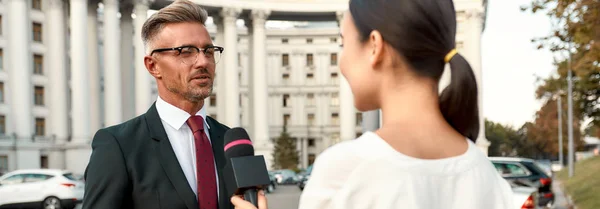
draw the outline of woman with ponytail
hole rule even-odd
[[[478,98],[476,79],[468,62],[455,50],[456,20],[455,8],[452,0],[350,0],[349,7],[341,23],[342,49],[340,64],[341,72],[348,81],[353,94],[355,107],[361,111],[381,109],[383,126],[375,132],[367,132],[357,139],[335,145],[324,152],[317,158],[310,178],[300,199],[300,209],[500,209],[513,208],[511,187],[498,173],[492,164],[474,143],[479,131]],[[446,63],[451,67],[451,83],[438,95],[438,84]]]
[[[341,72],[348,81],[354,96],[354,106],[361,111],[382,109],[382,127],[374,132],[367,132],[355,140],[340,143],[326,150],[316,159],[311,176],[300,198],[300,209],[514,209],[510,185],[498,174],[490,161],[474,144],[479,132],[478,98],[476,79],[468,62],[455,50],[456,20],[455,8],[452,0],[350,0],[349,9],[345,14],[341,23],[342,49],[340,64]],[[446,63],[451,67],[451,83],[438,95],[438,84]]]

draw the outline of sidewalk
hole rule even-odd
[[[552,189],[554,193],[555,199],[553,209],[570,209],[570,203],[562,189],[562,184],[558,179],[554,178],[552,184]]]

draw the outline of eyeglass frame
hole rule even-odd
[[[155,49],[152,51],[151,51],[150,55],[151,57],[154,53],[158,53],[168,51],[176,51],[178,52],[177,56],[181,55],[183,49],[186,48],[194,48],[206,56],[206,54],[207,50],[212,49],[214,49],[216,53],[218,51],[222,56],[223,50],[224,52],[224,47],[216,46],[212,45],[206,46],[208,47],[201,48],[194,46],[189,45],[185,45],[185,46],[174,47],[170,48],[163,48]],[[216,64],[218,61],[213,62]],[[197,59],[196,57],[196,61],[197,63]]]

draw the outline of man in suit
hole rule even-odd
[[[92,144],[93,151],[85,175],[86,184],[83,208],[88,209],[228,209],[233,208],[224,184],[223,169],[226,162],[223,149],[223,136],[228,127],[207,116],[203,100],[211,94],[215,73],[215,67],[224,48],[213,45],[205,24],[207,12],[197,5],[187,0],[178,0],[154,14],[144,23],[141,34],[147,52],[144,61],[147,70],[156,79],[159,97],[146,113],[121,124],[99,130],[95,135]]]

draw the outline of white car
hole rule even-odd
[[[538,202],[538,195],[537,190],[536,188],[526,187],[511,185],[512,187],[513,195],[513,199],[515,202],[516,209],[539,209]]]
[[[33,169],[29,170],[19,170],[8,173],[0,177],[0,208],[32,208],[55,209],[72,209],[83,200],[84,192],[84,183],[71,173],[67,171],[47,169]]]

